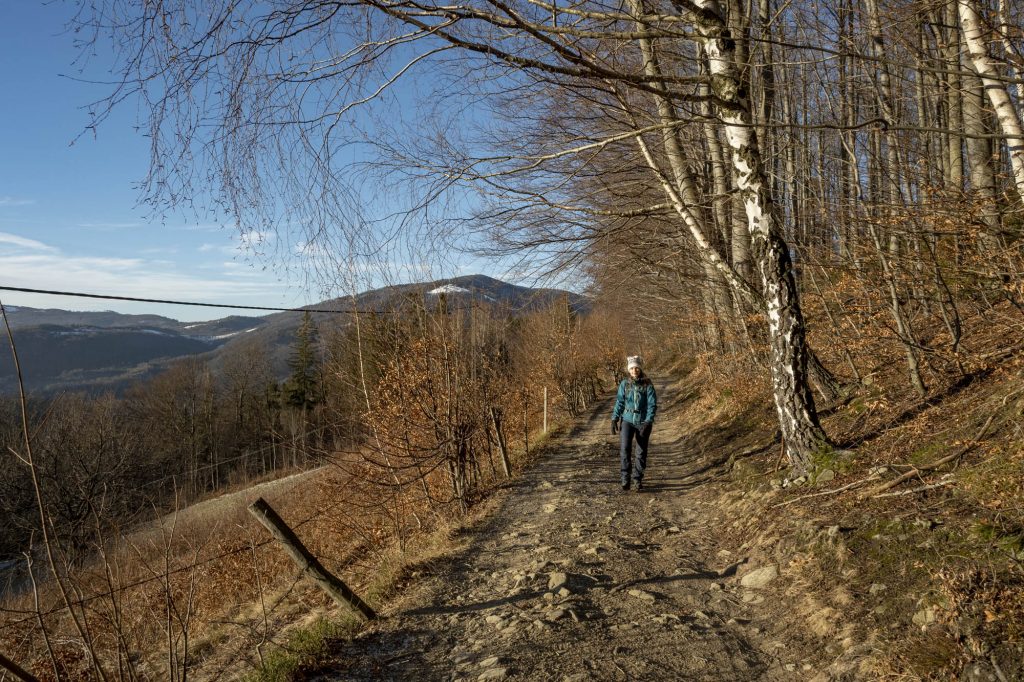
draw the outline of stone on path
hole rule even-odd
[[[568,581],[568,575],[563,572],[554,572],[549,575],[548,588],[549,591],[554,592],[566,586]]]
[[[778,576],[778,568],[774,565],[769,565],[752,571],[748,573],[741,578],[740,584],[744,587],[752,589],[761,589],[765,587]]]
[[[477,679],[482,682],[492,680],[504,680],[508,675],[508,668],[492,668],[482,673]]]
[[[628,593],[629,595],[644,601],[653,602],[657,599],[652,593],[642,590],[638,589],[630,589]]]

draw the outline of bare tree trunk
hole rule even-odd
[[[704,118],[703,133],[708,150],[711,169],[713,194],[711,207],[721,245],[732,245],[734,232],[746,233],[745,229],[736,229],[734,225],[729,188],[727,164],[718,126],[713,124],[713,113],[710,101],[710,86],[705,81],[699,85],[701,114]],[[734,337],[737,332],[733,317],[737,309],[725,278],[714,268],[705,265],[706,275],[715,292],[714,298],[716,311],[725,329],[724,343],[730,346],[734,345]],[[734,257],[733,266],[739,275],[743,273],[742,267],[738,267]],[[706,60],[700,59],[702,71]],[[746,256],[741,256],[742,260],[746,260]]]
[[[963,189],[963,150],[962,139],[957,133],[962,130],[965,123],[961,92],[960,63],[960,44],[958,32],[953,28],[956,24],[956,8],[952,1],[944,7],[944,23],[948,28],[942,32],[946,37],[944,48],[947,72],[946,77],[947,86],[946,97],[948,118],[947,127],[949,131],[948,144],[947,182],[950,189],[960,193]]]
[[[800,183],[798,183],[797,148],[794,132],[790,131],[786,134],[784,150],[784,163],[785,167],[784,182],[787,198],[794,238],[799,235],[805,244],[810,241],[806,232],[798,194]],[[791,100],[792,94],[788,91],[781,95],[782,113],[783,120],[790,121],[794,120],[793,106]]]
[[[662,172],[653,154],[641,136],[637,136],[636,140],[647,163],[660,179],[666,194],[683,220],[698,247],[701,260],[720,274],[720,278],[729,283],[738,296],[743,296],[754,308],[759,305],[759,294],[741,276],[740,272],[726,262],[714,244],[713,237],[708,230],[706,217],[701,209],[701,203],[696,181],[686,162],[686,157],[678,133],[679,118],[669,97],[655,94],[653,98],[657,107],[659,122],[663,125],[662,146],[672,174]],[[636,18],[637,31],[642,35],[637,41],[643,58],[645,74],[657,82],[662,80],[661,64],[653,40],[646,36],[646,27],[642,19],[644,8],[641,0],[629,0],[630,10]],[[663,81],[658,84],[667,92],[667,85]],[[734,236],[738,233],[746,233],[742,230],[732,230]],[[734,250],[733,263],[737,263]]]
[[[964,126],[966,137],[967,163],[969,171],[972,193],[980,204],[981,219],[984,225],[984,231],[982,235],[982,246],[987,256],[994,256],[998,251],[998,236],[1000,228],[1000,219],[996,194],[996,180],[992,161],[993,151],[991,142],[987,135],[991,132],[986,124],[985,97],[981,79],[972,73],[966,73],[963,78],[964,90],[963,98]],[[966,65],[965,71],[970,71],[970,65]]]
[[[930,96],[926,93],[932,77],[926,69],[928,65],[927,57],[929,45],[926,24],[927,13],[922,13],[918,25],[918,56],[916,60],[917,70],[915,76],[915,98],[918,117],[917,124],[923,128],[938,128],[934,123],[934,117],[930,109]],[[921,181],[929,185],[934,183],[936,165],[933,159],[936,133],[923,133],[922,150],[919,162],[924,170],[924,176]]]
[[[872,55],[877,61],[878,93],[876,97],[880,113],[888,123],[885,134],[885,181],[881,178],[877,181],[884,184],[884,188],[879,188],[879,196],[884,197],[887,205],[880,208],[880,215],[886,216],[886,224],[891,224],[893,207],[902,204],[903,195],[899,182],[900,167],[895,133],[891,129],[896,123],[892,104],[894,100],[885,55],[885,46],[878,9],[877,0],[865,0],[870,37]],[[901,342],[904,344],[911,384],[920,395],[926,394],[914,345],[912,332],[900,298],[895,275],[889,255],[894,256],[900,251],[897,235],[890,234],[887,254],[883,251],[884,245],[878,234],[878,229],[872,221],[869,228],[885,274],[890,298],[890,306]],[[950,165],[963,162],[950,151]],[[960,137],[950,135],[955,139],[957,152],[959,152]],[[876,142],[880,147],[882,142],[881,138]]]
[[[504,435],[501,425],[501,419],[498,413],[498,408],[492,406],[489,410],[498,444],[502,462],[503,470],[506,478],[510,478],[512,474],[512,470]]]
[[[805,329],[788,246],[783,239],[773,208],[748,99],[749,85],[743,81],[736,59],[736,37],[729,34],[720,6],[716,0],[697,0],[695,4],[700,13],[696,23],[697,31],[708,55],[713,89],[731,153],[735,184],[744,202],[753,255],[761,279],[767,311],[774,396],[787,454],[794,468],[801,472],[813,467],[813,455],[829,442],[819,422],[808,380],[808,350],[805,343]]]
[[[1007,0],[998,0],[998,7],[997,7],[999,22],[998,32],[1002,40],[1005,55],[1008,61],[1008,75],[1011,81],[1015,83],[1016,94],[1018,102],[1024,102],[1024,81],[1019,80],[1017,70],[1013,65],[1013,57],[1019,57],[1019,53],[1015,50],[1009,37],[1011,33],[1009,18],[1009,12],[1007,6]]]
[[[981,78],[1001,129],[1006,138],[1006,143],[1018,196],[1024,199],[1024,128],[1021,123],[1021,119],[1010,98],[1005,85],[999,78],[998,70],[988,53],[982,29],[982,25],[976,0],[957,0],[960,23],[965,43],[975,70]]]
[[[720,235],[724,244],[731,244],[731,236],[734,231],[730,208],[729,183],[726,158],[719,134],[719,127],[713,123],[713,115],[710,99],[710,86],[705,81],[699,85],[699,94],[701,98],[700,107],[701,114],[704,118],[703,131],[709,154],[709,160],[711,167],[713,194],[712,201],[712,212]],[[701,59],[702,68],[705,60]]]

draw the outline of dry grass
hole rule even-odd
[[[332,465],[207,500],[141,527],[105,537],[100,551],[88,563],[60,569],[66,593],[86,637],[80,636],[54,580],[44,580],[36,562],[39,590],[7,597],[0,612],[0,650],[43,679],[94,679],[95,658],[109,676],[120,679],[198,679],[237,678],[259,669],[280,680],[285,670],[308,663],[318,641],[353,632],[354,623],[308,581],[300,580],[295,566],[247,511],[247,505],[262,495],[329,570],[335,573],[375,608],[391,598],[420,564],[448,549],[454,527],[463,518],[452,505],[429,504],[417,485],[399,492],[379,485],[378,472],[370,471],[358,452],[337,456]],[[496,481],[484,479],[483,489],[492,489]]]
[[[843,408],[825,414],[824,427],[840,445],[853,451],[842,462],[822,461],[819,465],[835,469],[837,478],[821,485],[775,490],[786,471],[777,471],[779,446],[733,461],[731,494],[721,500],[735,520],[725,529],[731,544],[756,559],[781,561],[793,604],[781,621],[810,631],[840,672],[842,662],[856,677],[922,680],[957,678],[968,662],[996,662],[1007,679],[1024,679],[1024,597],[1024,508],[1024,358],[994,326],[968,320],[964,328],[984,330],[964,337],[963,376],[951,372],[949,358],[932,358],[925,365],[929,394],[922,398],[911,390],[900,348],[881,332],[868,338],[870,327],[861,330],[866,342],[854,351],[867,379]],[[747,442],[765,441],[772,430],[773,405],[765,384],[741,377],[742,371],[713,373],[699,367],[690,381],[702,391],[687,409],[695,418],[707,414],[714,422],[694,431],[690,441],[728,461],[729,454],[744,450]],[[925,469],[888,492],[920,491],[889,497],[875,497],[870,491],[881,482],[961,451],[963,455],[936,469]],[[817,339],[827,366],[841,368],[844,361],[824,339]],[[857,486],[875,467],[886,467],[882,481]],[[745,441],[737,441],[738,423],[750,427]],[[999,311],[1007,328],[1016,323],[1009,311]]]

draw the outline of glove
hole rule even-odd
[[[616,435],[619,430],[619,419],[613,419],[611,423],[611,431],[612,435]]]

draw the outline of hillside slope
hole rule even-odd
[[[1020,532],[1024,365],[1014,359],[912,403],[871,401],[863,394],[824,413],[827,430],[853,450],[822,453],[813,483],[785,477],[766,387],[697,367],[676,383],[659,382],[660,406],[644,493],[618,491],[616,443],[608,430],[608,398],[568,432],[531,440],[530,460],[516,458],[518,478],[493,480],[493,493],[470,508],[468,517],[407,515],[397,520],[362,483],[359,452],[335,459],[328,467],[205,502],[134,531],[109,563],[90,567],[68,579],[97,609],[119,608],[128,650],[143,652],[136,669],[142,679],[166,679],[168,657],[193,679],[237,679],[255,670],[258,680],[303,679],[466,679],[949,680],[1024,680],[1024,533]],[[256,495],[264,495],[321,561],[375,607],[384,618],[363,627],[298,574],[286,555],[244,509]],[[0,616],[0,645],[41,675],[49,663],[34,630],[32,594],[25,593]],[[192,614],[185,621],[161,621],[150,608],[170,594]],[[51,586],[40,594],[47,613],[60,612],[60,597]],[[106,603],[112,577],[120,598]]]
[[[325,680],[415,680],[488,679],[615,680],[619,679],[776,680],[812,679],[829,665],[819,649],[779,618],[782,580],[771,580],[774,562],[752,562],[746,553],[722,545],[719,530],[726,520],[717,505],[726,483],[714,459],[695,444],[683,414],[689,401],[679,386],[662,387],[660,416],[644,492],[619,491],[617,440],[608,433],[610,402],[601,403],[586,422],[552,447],[550,454],[523,476],[496,511],[465,537],[466,548],[419,569],[427,578],[387,612],[387,617],[350,642],[339,642],[333,653],[335,663],[316,677]]]
[[[9,320],[17,342],[25,387],[33,391],[52,394],[64,391],[122,391],[132,383],[152,377],[182,358],[196,356],[209,363],[215,374],[219,373],[228,355],[258,351],[266,354],[272,374],[281,380],[290,372],[287,365],[296,330],[302,322],[302,312],[281,312],[259,317],[232,316],[188,324],[157,315],[127,315],[107,311],[85,312],[19,307],[10,309]],[[588,299],[575,293],[554,289],[522,287],[478,274],[427,282],[393,285],[363,292],[352,298],[334,298],[312,305],[314,322],[323,329],[347,327],[351,317],[346,311],[387,313],[408,308],[413,302],[430,307],[437,306],[443,297],[450,310],[476,306],[493,306],[516,314],[537,309],[563,299],[576,311],[588,309]],[[12,358],[8,352],[0,353],[0,395],[17,391]]]
[[[443,559],[417,567],[424,579],[385,612],[389,616],[350,641],[335,641],[332,663],[317,679],[625,679],[1024,680],[1024,534],[1015,522],[1021,511],[1021,368],[1014,361],[949,387],[923,403],[864,405],[871,393],[824,413],[828,430],[854,449],[821,457],[814,482],[786,479],[766,390],[712,378],[699,369],[663,392],[645,493],[623,495],[616,490],[617,456],[604,405],[527,472],[493,514],[462,537],[463,546]]]

